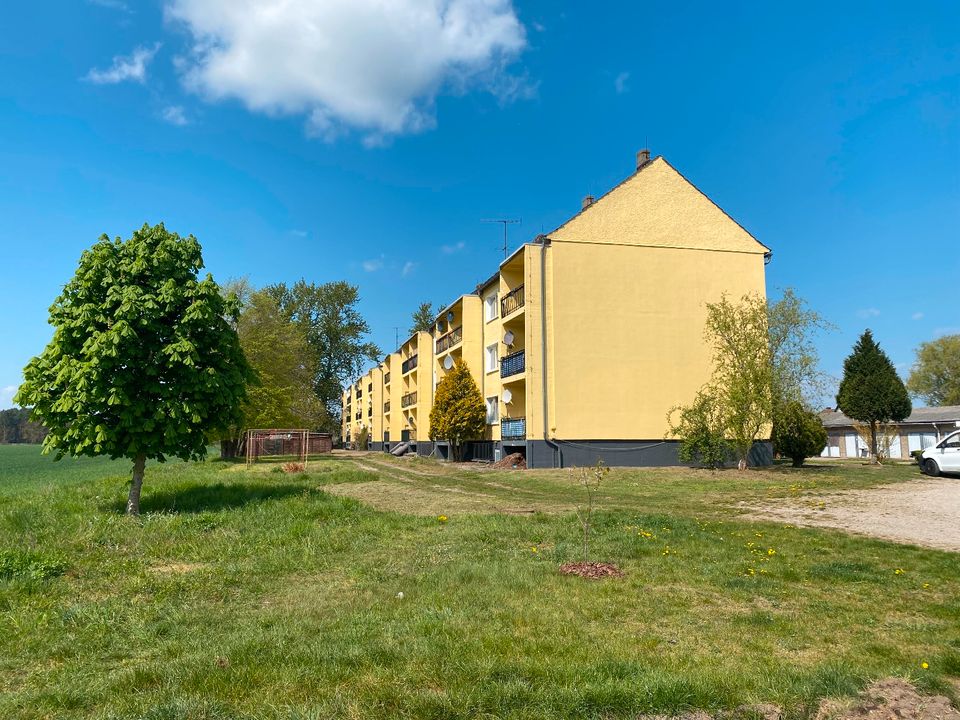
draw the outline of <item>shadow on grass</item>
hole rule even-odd
[[[180,489],[155,492],[145,491],[141,499],[141,513],[191,513],[212,512],[242,507],[248,504],[313,493],[315,489],[299,484],[249,483],[237,484],[211,483],[194,485]],[[111,509],[121,513],[126,511],[126,499],[110,504]]]

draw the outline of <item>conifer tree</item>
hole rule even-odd
[[[911,412],[912,408],[908,393],[889,358],[874,340],[869,328],[862,335],[844,362],[844,375],[839,388],[837,403],[840,410],[853,419],[869,424],[872,455],[876,463],[878,457],[877,436],[877,424],[892,421],[903,421]]]
[[[430,440],[444,440],[450,443],[453,459],[458,461],[462,459],[464,444],[468,441],[482,439],[487,417],[483,398],[466,364],[462,359],[457,359],[455,365],[437,386],[434,403],[430,413]]]

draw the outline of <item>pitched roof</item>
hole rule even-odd
[[[960,406],[940,406],[942,407],[915,408],[907,419],[898,424],[920,424],[960,422]],[[856,422],[843,413],[837,410],[826,409],[819,414],[825,427],[850,427]]]
[[[638,224],[644,228],[644,238],[642,242],[630,243],[658,247],[689,247],[685,242],[679,244],[675,235],[678,231],[685,241],[695,238],[697,247],[701,249],[735,249],[741,251],[771,253],[770,249],[762,243],[662,156],[658,155],[640,166],[632,173],[565,221],[548,235],[551,239],[565,241],[573,239],[577,233],[572,228],[580,225],[584,216],[593,216],[602,205],[610,213],[610,203],[618,204],[614,198],[622,198],[623,192],[634,192],[633,199],[627,206],[613,211],[623,213],[627,207],[632,225]],[[704,237],[700,238],[702,228],[692,227],[676,227],[676,217],[667,229],[662,222],[669,217],[657,212],[664,192],[673,198],[682,189],[687,203],[696,203],[690,206],[704,210],[708,208],[712,211],[711,221],[722,217],[742,234],[735,240],[736,232],[727,235],[726,240],[716,244]],[[649,185],[641,191],[635,183],[648,174],[655,176],[650,181],[659,185]],[[590,232],[593,241],[604,241],[596,235],[596,226]],[[661,232],[650,235],[650,231],[659,223]],[[671,237],[654,237],[665,232]],[[637,205],[638,201],[647,205],[642,208]],[[712,228],[721,227],[714,222]]]

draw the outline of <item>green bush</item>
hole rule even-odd
[[[679,459],[683,462],[693,463],[712,468],[722,467],[733,455],[733,450],[725,435],[723,417],[718,403],[713,395],[705,390],[701,390],[690,406],[673,408],[668,415],[668,422],[672,435],[680,438],[681,442],[678,452]],[[673,416],[679,412],[679,422],[674,426]]]
[[[827,433],[819,416],[809,411],[798,400],[787,404],[775,419],[772,441],[776,452],[791,458],[793,467],[801,467],[807,457],[819,455],[827,444]]]
[[[0,550],[0,580],[20,579],[24,580],[45,581],[61,575],[66,571],[67,567],[66,563],[57,558],[38,553],[34,553],[18,550]]]
[[[359,431],[355,444],[355,450],[369,450],[369,436],[370,436],[368,428],[364,427]]]

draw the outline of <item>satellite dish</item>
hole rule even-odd
[[[508,404],[512,401],[512,391],[509,389],[504,389],[502,396],[503,401]]]
[[[512,348],[515,338],[514,333],[509,330],[504,334],[503,340],[505,345]]]
[[[454,363],[453,359],[451,355],[448,355],[444,358],[443,365],[446,370],[450,370],[453,367]]]
[[[454,321],[455,317],[454,313],[452,311],[448,313],[446,317],[448,322],[452,324],[453,320]]]

